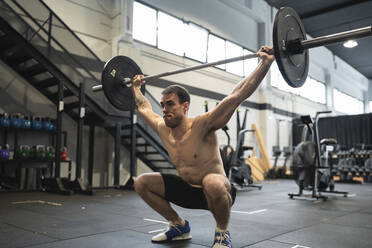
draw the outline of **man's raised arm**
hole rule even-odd
[[[139,114],[143,117],[146,122],[151,128],[157,132],[158,132],[158,125],[162,119],[161,117],[152,111],[152,108],[150,102],[145,98],[140,90],[141,85],[145,83],[142,79],[144,75],[136,75],[133,80],[132,91],[133,89],[133,94],[136,106]]]
[[[257,52],[261,60],[259,64],[255,70],[246,78],[239,82],[239,83],[234,89],[232,93],[226,97],[212,110],[206,114],[207,122],[207,127],[209,131],[213,131],[221,128],[225,126],[230,119],[234,112],[237,107],[254,92],[261,82],[267,73],[271,65],[274,60],[274,55],[271,55],[273,48],[271,47],[264,46]]]

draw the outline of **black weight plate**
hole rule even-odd
[[[105,64],[101,79],[104,93],[109,102],[118,109],[124,111],[133,110],[135,106],[132,89],[126,86],[123,82],[123,78],[132,78],[136,75],[143,74],[139,66],[131,59],[125,56],[116,56],[111,59]],[[145,95],[145,89],[144,84],[141,88],[141,92]]]
[[[280,9],[279,9],[275,17],[273,29],[273,42],[276,61],[283,77],[291,87],[301,87],[304,83],[308,74],[309,60],[308,49],[299,54],[290,54],[285,47],[288,41],[297,39],[306,40],[306,35],[305,30],[299,17],[295,11],[289,7],[285,7]]]

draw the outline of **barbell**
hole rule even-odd
[[[279,69],[286,82],[292,87],[301,87],[307,78],[309,65],[309,58],[308,49],[351,39],[355,39],[372,35],[372,26],[352,30],[320,37],[308,40],[306,38],[306,33],[301,20],[295,10],[289,7],[280,8],[275,17],[273,28],[273,45],[275,58]],[[130,84],[135,75],[143,74],[139,66],[131,59],[125,56],[115,56],[106,63],[102,72],[101,85],[93,86],[93,91],[95,92],[103,90],[106,97],[112,105],[119,109],[125,111],[135,109],[135,104],[132,91],[130,88]],[[146,76],[143,78],[146,82],[163,77],[186,72],[228,63],[259,57],[256,53],[226,59],[171,71],[153,75]],[[145,92],[145,86],[141,85],[141,90],[144,95]]]

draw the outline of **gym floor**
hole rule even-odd
[[[213,241],[215,224],[210,212],[202,210],[189,210],[176,207],[181,216],[190,221],[192,240],[168,244],[154,244],[150,242],[151,237],[167,227],[163,218],[147,206],[133,190],[105,190],[96,192],[94,196],[77,195],[65,196],[40,192],[16,193],[0,193],[0,247],[64,247],[75,248],[144,247],[180,247],[195,248],[210,247]],[[292,180],[263,181],[263,189],[259,191],[255,189],[238,193],[236,202],[232,209],[230,227],[233,240],[233,247],[266,248],[315,247],[337,248],[344,247],[371,247],[372,227],[372,184],[355,185],[347,184],[336,184],[336,190],[349,191],[349,198],[332,194],[326,202],[309,198],[290,200],[286,193],[298,191],[296,185]]]

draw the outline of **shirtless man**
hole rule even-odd
[[[261,61],[253,73],[238,84],[230,95],[224,98],[213,110],[193,118],[187,117],[190,101],[190,97],[187,91],[181,86],[173,85],[166,88],[162,93],[161,105],[163,109],[163,117],[154,113],[149,102],[141,93],[140,87],[144,82],[141,75],[135,75],[132,88],[138,112],[144,119],[158,134],[167,150],[169,155],[177,170],[179,176],[161,173],[144,173],[135,179],[134,186],[137,192],[147,204],[166,219],[169,223],[168,230],[151,238],[153,242],[164,242],[191,239],[189,222],[180,217],[170,204],[171,202],[182,207],[194,209],[205,209],[211,211],[216,222],[215,237],[213,248],[221,248],[232,247],[231,235],[227,229],[230,215],[230,209],[235,199],[235,194],[225,173],[220,156],[217,138],[215,131],[225,126],[239,105],[253,93],[259,85],[269,69],[274,59],[272,52],[272,47],[263,46],[258,52]]]

